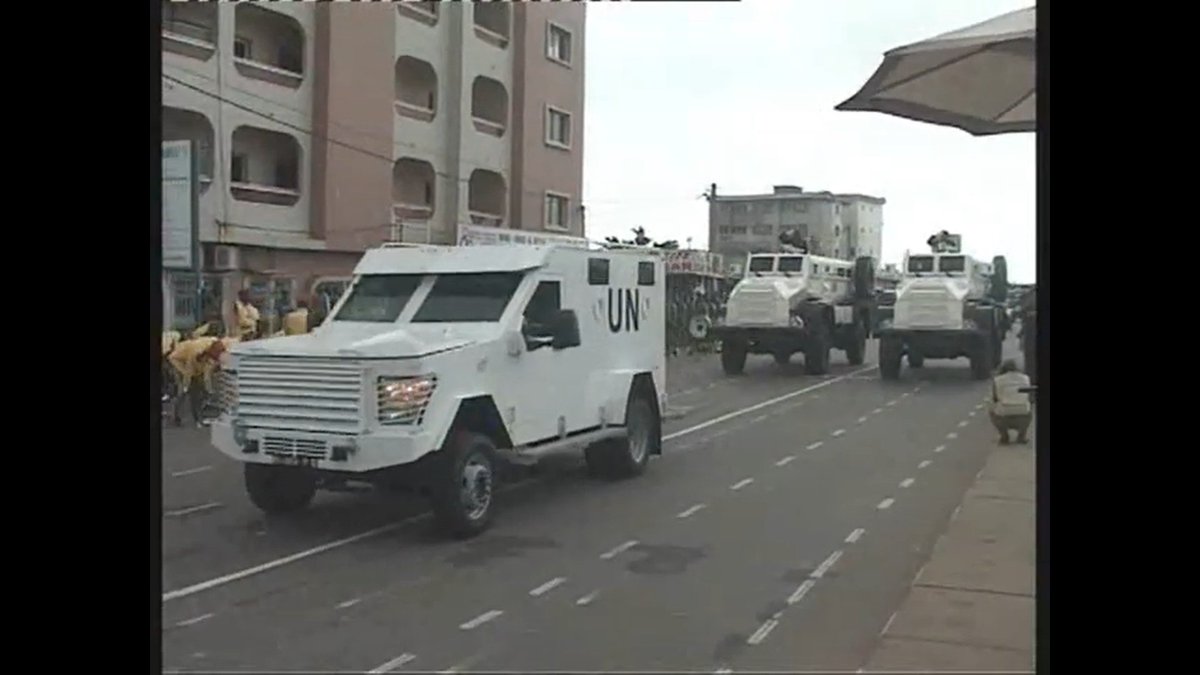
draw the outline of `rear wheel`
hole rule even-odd
[[[488,437],[476,433],[452,431],[448,443],[434,460],[429,488],[432,511],[441,529],[454,537],[465,538],[480,534],[488,528],[492,521],[496,471],[495,462],[495,445]]]
[[[743,374],[747,355],[747,347],[744,343],[734,340],[727,340],[722,343],[721,354],[721,361],[724,372],[728,375],[738,375]]]
[[[821,375],[828,373],[830,364],[830,353],[832,348],[829,324],[822,320],[818,320],[811,324],[811,333],[804,352],[806,374]]]
[[[896,380],[900,377],[903,344],[900,339],[892,336],[884,336],[879,339],[879,364],[882,380]]]
[[[789,352],[775,352],[774,355],[774,359],[777,364],[781,366],[785,366],[789,364],[792,354]]]
[[[266,465],[255,463],[246,463],[244,467],[244,481],[248,496],[253,504],[267,514],[284,514],[299,511],[310,505],[315,495],[317,483],[316,478],[310,471],[296,467]]]
[[[866,346],[866,330],[863,324],[856,322],[852,330],[852,334],[849,338],[849,343],[845,351],[848,362],[852,365],[860,365],[864,363]]]
[[[625,424],[627,435],[623,438],[599,442],[585,449],[585,460],[590,473],[596,476],[613,479],[629,478],[642,474],[647,467],[650,455],[654,453],[660,440],[660,427],[652,399],[645,393],[632,394],[627,408]]]
[[[911,351],[910,350],[907,357],[908,363],[911,368],[923,368],[924,357],[921,354]]]
[[[977,344],[973,345],[969,355],[972,374],[973,378],[979,380],[987,379],[990,375],[993,369],[992,363],[993,355],[992,339],[990,335],[984,335]]]

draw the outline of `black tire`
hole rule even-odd
[[[787,366],[790,362],[792,354],[788,352],[777,352],[773,354],[776,364],[783,366]]]
[[[866,340],[867,339],[866,330],[862,323],[856,323],[852,329],[852,334],[849,339],[849,343],[845,351],[849,364],[857,366],[863,364],[865,360]]]
[[[991,339],[992,353],[992,365],[993,369],[998,368],[1003,358],[1003,335],[999,336],[995,336]]]
[[[915,369],[923,367],[924,360],[924,356],[918,353],[910,351],[907,356],[908,365]]]
[[[254,463],[245,463],[244,468],[244,482],[247,493],[252,503],[266,514],[278,515],[296,512],[302,510],[310,505],[316,493],[317,482],[314,473],[300,467],[277,466]]]
[[[810,324],[811,332],[804,351],[805,367],[805,373],[812,375],[823,375],[829,372],[832,344],[831,329],[827,322],[821,318]]]
[[[992,340],[990,334],[985,334],[977,344],[973,345],[969,354],[972,377],[977,380],[983,380],[989,378],[994,369],[991,363],[993,355]]]
[[[627,437],[599,442],[585,449],[585,459],[589,472],[593,475],[610,479],[624,479],[641,475],[645,471],[651,454],[655,454],[661,441],[661,426],[653,399],[648,394],[631,392],[626,412],[625,425],[628,433]]]
[[[1008,288],[1007,266],[1005,256],[995,256],[992,263],[993,271],[990,289],[990,297],[997,303],[1003,304],[1007,302]]]
[[[860,257],[855,260],[855,266],[853,276],[853,290],[855,299],[859,301],[866,301],[873,298],[875,289],[875,260],[870,257]]]
[[[724,373],[727,375],[738,375],[743,374],[747,355],[747,350],[746,345],[737,341],[727,340],[723,342],[721,352],[721,361]]]
[[[487,436],[470,432],[460,432],[452,430],[447,444],[439,451],[432,464],[429,485],[429,494],[432,511],[440,529],[455,538],[470,538],[483,532],[491,525],[494,509],[496,476],[495,445]]]
[[[900,338],[885,336],[879,339],[879,366],[882,379],[887,380],[899,380],[902,364],[903,346]]]

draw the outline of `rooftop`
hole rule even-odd
[[[827,191],[808,192],[789,186],[777,186],[775,193],[751,195],[718,195],[712,199],[716,201],[737,202],[764,201],[793,201],[799,199],[803,199],[827,201],[863,201],[881,205],[886,203],[885,198],[855,193],[834,193]]]

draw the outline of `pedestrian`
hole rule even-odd
[[[258,309],[251,303],[249,291],[245,289],[238,292],[235,302],[235,311],[237,319],[238,337],[242,340],[252,340],[257,333],[260,316]]]
[[[211,385],[211,376],[218,366],[222,355],[227,350],[231,339],[204,336],[183,341],[179,343],[167,358],[173,369],[177,383],[173,414],[173,420],[177,426],[182,425],[182,414],[185,401],[190,405],[193,420],[197,427],[201,425],[205,399]]]
[[[285,335],[296,335],[308,333],[310,329],[308,303],[304,300],[298,300],[296,309],[285,315],[283,322]]]
[[[1030,378],[1019,370],[1015,360],[1007,359],[1001,365],[992,383],[992,404],[990,412],[991,421],[1000,435],[1000,444],[1005,445],[1009,444],[1009,431],[1017,431],[1017,444],[1027,444],[1027,435],[1032,417],[1032,408],[1028,392],[1020,391],[1031,386]]]

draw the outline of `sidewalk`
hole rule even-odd
[[[884,629],[873,655],[860,672],[910,670],[1034,671],[1035,612],[1035,456],[1032,446],[996,446],[932,553],[931,558],[914,580],[910,593]]]

